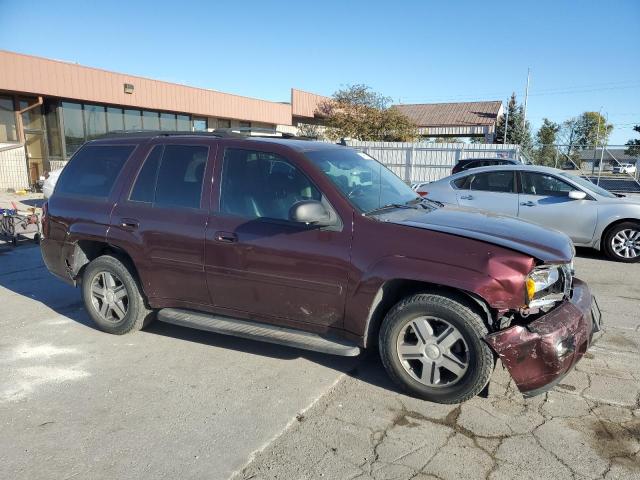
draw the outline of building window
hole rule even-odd
[[[0,142],[17,142],[16,115],[14,110],[13,99],[12,97],[0,97]]]
[[[82,105],[80,104],[68,102],[62,102],[64,133],[64,138],[67,156],[71,156],[85,141],[85,134],[83,116]]]
[[[239,123],[239,127],[241,128],[250,129],[251,127],[251,122],[244,121],[240,121]]]
[[[218,128],[231,128],[231,121],[228,119],[219,119],[218,118],[217,123]]]
[[[206,118],[202,118],[194,117],[193,120],[193,131],[207,131],[207,120]]]
[[[105,135],[107,131],[105,107],[103,106],[84,104],[84,115],[85,125],[86,139],[89,140]]]
[[[143,111],[143,129],[146,130],[156,130],[154,131],[160,130],[159,116],[158,112],[147,111]]]
[[[165,131],[176,131],[176,118],[175,114],[164,113],[160,113],[160,130]]]
[[[139,110],[127,109],[124,112],[124,129],[128,131],[134,130],[142,130],[142,120],[141,113]]]
[[[189,115],[179,115],[178,113],[177,118],[177,130],[180,131],[191,131],[191,120]]]
[[[108,107],[106,110],[107,122],[107,131],[112,132],[117,131],[121,131],[125,130],[123,114],[123,110],[119,108]]]
[[[45,101],[44,107],[48,146],[48,152],[51,157],[62,157],[62,138],[58,113],[58,102],[53,102]]]

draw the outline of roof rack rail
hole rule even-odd
[[[230,136],[220,132],[196,131],[171,131],[149,130],[116,130],[118,131],[113,131],[101,136],[100,138],[119,136],[146,136],[150,137],[157,136],[204,136],[223,137]],[[241,135],[236,135],[234,136],[238,137]]]
[[[119,130],[110,132],[96,138],[106,138],[122,136],[129,137],[182,136],[204,136],[222,138],[278,138],[285,139],[316,140],[311,137],[299,136],[289,133],[277,131],[277,129],[244,127],[238,127],[236,128],[218,128],[211,131],[171,131],[149,130]]]
[[[289,139],[312,140],[312,137],[299,136],[295,134],[279,131],[273,128],[253,127],[231,127],[229,128],[220,128],[214,129],[212,133],[216,133],[219,132],[224,134],[254,137],[271,137]]]

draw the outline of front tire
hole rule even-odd
[[[604,252],[609,258],[615,261],[627,263],[634,263],[640,261],[640,223],[632,222],[624,222],[615,226],[608,231],[604,237]]]
[[[477,395],[487,385],[494,366],[494,357],[490,348],[483,340],[488,331],[481,317],[462,304],[446,296],[434,294],[418,294],[406,298],[390,310],[384,320],[379,333],[379,347],[381,359],[391,379],[405,391],[420,398],[433,402],[449,404],[463,402]]]
[[[120,335],[139,330],[150,323],[154,317],[154,312],[146,306],[138,281],[132,274],[125,261],[110,255],[103,255],[89,263],[82,276],[82,291],[85,307],[93,320],[100,329],[108,333]]]

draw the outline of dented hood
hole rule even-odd
[[[509,216],[492,213],[482,210],[447,205],[442,207],[430,209],[416,208],[390,210],[375,216],[378,220],[405,226],[441,232],[486,242],[511,249],[531,256],[545,263],[563,263],[570,262],[574,254],[574,250],[571,240],[566,234]]]

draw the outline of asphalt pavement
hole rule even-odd
[[[500,366],[494,374],[488,399],[477,398],[462,405],[443,406],[417,400],[399,393],[388,381],[374,352],[357,359],[329,356],[203,332],[157,322],[144,331],[124,336],[110,336],[95,329],[82,307],[79,291],[50,276],[43,264],[37,246],[25,242],[17,248],[0,248],[0,477],[14,480],[147,478],[211,479],[238,478],[266,479],[425,478],[640,478],[640,265],[614,264],[589,251],[580,251],[576,261],[577,275],[589,282],[601,302],[606,330],[579,366],[551,393],[524,401]]]

